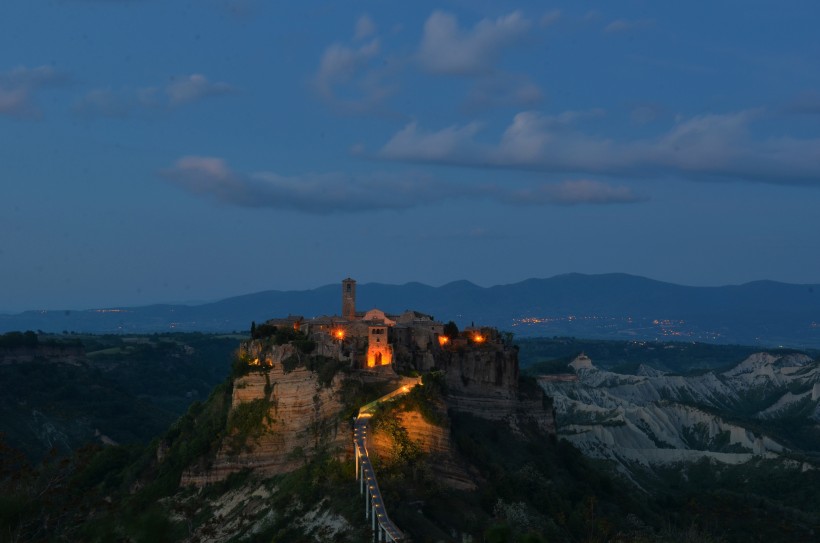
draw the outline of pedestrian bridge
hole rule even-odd
[[[370,420],[377,406],[383,402],[407,393],[413,387],[421,384],[421,378],[412,380],[406,379],[407,383],[388,394],[360,408],[359,413],[354,423],[354,432],[353,436],[356,468],[356,477],[360,484],[360,492],[365,498],[365,515],[371,522],[371,527],[375,541],[400,542],[406,541],[406,537],[388,516],[367,450],[367,440]]]

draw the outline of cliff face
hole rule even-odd
[[[449,419],[444,414],[442,425],[432,424],[426,421],[418,411],[404,411],[396,414],[400,426],[407,430],[408,438],[419,446],[421,451],[429,456],[427,463],[431,468],[436,480],[448,487],[460,490],[475,490],[477,486],[473,477],[468,473],[458,455],[452,442]],[[385,432],[376,428],[368,445],[370,452],[383,459],[389,459],[395,446],[394,440]]]
[[[272,475],[289,472],[301,466],[319,450],[340,451],[349,445],[350,435],[349,426],[338,418],[343,409],[338,392],[341,386],[341,376],[337,375],[327,387],[320,384],[318,374],[301,365],[287,372],[286,362],[293,363],[293,357],[308,358],[289,344],[264,349],[258,341],[250,341],[240,349],[240,353],[269,367],[268,371],[255,371],[234,380],[227,435],[223,440],[216,458],[208,469],[190,470],[183,475],[182,484],[200,485],[222,480],[232,473],[248,468],[263,475]],[[249,406],[254,401],[265,402],[266,410],[256,434],[243,438],[231,422],[243,405]]]
[[[449,409],[489,420],[506,421],[514,429],[518,430],[525,425],[534,425],[543,433],[555,435],[555,420],[551,402],[545,397],[544,392],[536,387],[530,387],[525,391],[519,389],[519,371],[517,349],[495,345],[490,345],[462,351],[442,351],[436,366],[444,371],[448,391],[447,402]]]
[[[183,474],[182,483],[200,485],[222,480],[232,473],[248,468],[265,476],[286,473],[299,467],[323,449],[339,455],[350,448],[350,425],[340,418],[345,408],[341,398],[343,374],[337,374],[331,380],[322,365],[350,363],[337,346],[318,344],[316,350],[308,356],[292,345],[269,346],[262,340],[253,340],[242,345],[238,356],[248,362],[252,371],[234,380],[227,430],[215,459],[207,467],[191,468]],[[430,455],[437,476],[448,486],[465,489],[475,488],[475,484],[459,460],[450,436],[449,410],[509,424],[515,431],[535,427],[545,435],[555,434],[555,425],[551,403],[547,402],[541,389],[520,391],[517,350],[498,344],[465,349],[428,351],[430,366],[443,373],[447,391],[440,406],[443,421],[441,426],[428,423],[415,411],[399,412],[400,424],[407,430],[409,438]],[[373,446],[377,453],[388,454],[391,447],[389,435],[374,438]],[[241,421],[252,415],[256,417],[243,430]]]

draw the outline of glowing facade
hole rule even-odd
[[[341,316],[324,316],[308,319],[298,316],[270,320],[267,324],[292,327],[313,339],[320,345],[329,345],[341,356],[351,357],[358,367],[373,368],[389,366],[396,361],[396,349],[425,350],[434,347],[439,348],[440,337],[443,332],[443,324],[434,320],[431,316],[410,310],[398,315],[389,315],[380,309],[374,308],[364,312],[356,312],[356,281],[350,277],[342,281]]]

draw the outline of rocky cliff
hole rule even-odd
[[[560,433],[587,454],[620,462],[653,465],[708,458],[727,464],[744,463],[757,457],[778,458],[788,449],[779,439],[786,438],[799,448],[801,434],[782,430],[805,427],[811,429],[818,420],[820,394],[813,394],[820,386],[820,366],[805,355],[757,353],[727,371],[685,376],[673,375],[645,366],[640,367],[637,375],[620,374],[598,369],[588,357],[579,357],[570,364],[578,380],[567,381],[545,378],[539,380],[541,386],[554,400],[560,423]],[[777,431],[777,437],[768,434]]]
[[[257,362],[259,367],[267,369],[251,372],[234,380],[226,437],[222,441],[216,458],[208,468],[187,470],[183,475],[182,484],[200,485],[222,480],[232,473],[245,469],[252,469],[263,476],[289,472],[301,466],[320,451],[329,451],[337,454],[349,446],[350,428],[348,423],[339,419],[344,407],[340,401],[341,375],[336,375],[327,383],[320,383],[320,373],[308,369],[309,355],[300,352],[292,345],[265,347],[258,341],[249,341],[240,348],[240,356]],[[253,417],[255,411],[257,427],[247,432],[245,419]]]
[[[539,387],[528,387],[523,391],[519,386],[519,369],[517,349],[496,344],[462,350],[442,351],[436,362],[437,368],[444,371],[448,393],[447,398],[448,408],[485,419],[508,422],[514,430],[526,424],[534,424],[545,434],[555,434],[555,421],[551,403]]]
[[[355,375],[335,372],[350,365],[337,346],[318,343],[310,354],[305,354],[294,344],[272,345],[264,340],[251,340],[241,346],[238,357],[250,372],[233,380],[231,403],[225,435],[213,460],[186,471],[182,478],[183,484],[200,485],[222,480],[232,473],[249,468],[262,475],[273,475],[293,471],[321,451],[339,455],[350,453],[350,422],[342,419],[345,408],[341,396],[343,378],[357,379]],[[446,393],[440,406],[441,424],[430,424],[416,411],[406,410],[398,415],[410,438],[429,454],[438,474],[449,486],[466,489],[476,487],[458,459],[450,438],[449,410],[509,424],[515,430],[535,426],[545,435],[555,435],[555,426],[552,406],[539,387],[520,390],[517,350],[499,343],[471,348],[435,351],[434,368],[443,374]],[[389,446],[383,439],[374,446],[386,452]],[[371,379],[389,379],[388,375],[380,376],[368,374]]]
[[[448,487],[460,490],[475,490],[477,487],[475,479],[467,470],[464,462],[459,456],[452,441],[449,420],[444,414],[440,424],[433,424],[425,420],[421,413],[411,410],[396,413],[399,425],[405,429],[410,440],[418,445],[421,451],[428,456],[426,464],[430,466],[436,480]],[[396,443],[386,431],[376,428],[368,445],[370,452],[385,461],[391,458],[395,449]]]

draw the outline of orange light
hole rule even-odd
[[[480,334],[474,334],[472,340],[476,343],[483,343],[486,339],[485,337]]]
[[[340,340],[344,339],[345,335],[345,331],[341,329],[339,329],[334,332],[335,339],[340,339]]]
[[[437,337],[441,347],[449,343],[450,339],[450,338],[446,336],[441,335]]]
[[[386,352],[373,348],[369,348],[367,355],[367,367],[372,367],[388,365],[392,363],[392,352]]]

